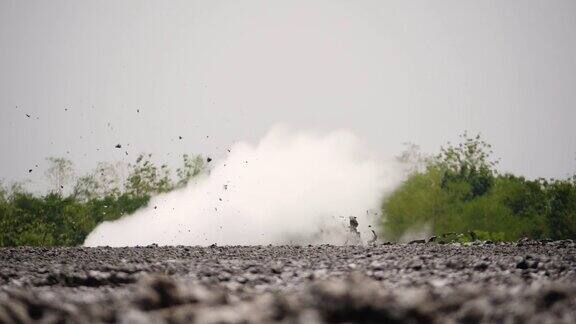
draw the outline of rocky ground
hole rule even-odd
[[[528,241],[503,244],[476,243],[468,245],[435,243],[361,246],[158,247],[114,248],[0,248],[0,323],[53,322],[109,322],[142,323],[152,322],[245,323],[294,322],[300,323],[349,322],[378,323],[488,322],[511,323],[576,323],[576,245],[572,240],[551,242]]]

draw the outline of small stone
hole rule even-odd
[[[528,269],[529,266],[526,260],[522,259],[524,260],[522,260],[516,264],[516,268],[519,269],[524,269],[522,270]]]
[[[283,265],[282,263],[278,263],[274,265],[271,268],[272,273],[277,274],[281,274],[283,271]]]

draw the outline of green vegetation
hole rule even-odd
[[[51,191],[40,197],[24,190],[22,186],[17,184],[8,188],[0,185],[0,246],[18,246],[22,245],[41,246],[73,246],[82,244],[87,235],[102,221],[115,220],[140,208],[147,205],[152,195],[169,191],[184,186],[193,178],[199,175],[205,168],[204,160],[200,155],[193,158],[183,155],[183,166],[177,169],[176,179],[172,179],[170,170],[166,165],[156,166],[151,160],[151,155],[139,155],[134,164],[128,165],[128,174],[125,180],[121,179],[119,165],[101,163],[90,173],[75,179],[72,162],[62,158],[47,158],[50,166],[45,174],[52,185]],[[64,195],[65,190],[70,184],[74,184],[70,194]]]
[[[465,133],[458,144],[445,146],[436,157],[424,157],[413,144],[398,158],[409,166],[409,175],[406,181],[382,203],[382,232],[388,240],[401,240],[418,231],[437,236],[443,241],[467,241],[476,239],[498,241],[516,240],[520,238],[549,238],[553,239],[576,238],[576,175],[570,179],[530,180],[510,174],[501,174],[496,171],[497,162],[491,158],[491,147],[478,136],[472,137]],[[70,246],[82,244],[88,234],[101,222],[117,219],[147,205],[152,196],[182,187],[205,170],[205,160],[200,156],[183,156],[182,166],[173,174],[167,165],[156,166],[149,155],[140,155],[123,176],[119,164],[99,163],[95,170],[76,178],[72,162],[62,158],[48,158],[49,165],[46,174],[52,189],[44,195],[36,195],[26,191],[22,185],[0,186],[0,246],[18,246],[22,245],[45,246],[59,245]]]
[[[546,180],[542,179],[530,180],[510,174],[499,174],[496,170],[497,161],[490,160],[490,145],[483,141],[480,136],[472,137],[465,133],[460,144],[444,147],[437,156],[425,159],[420,157],[418,161],[423,167],[413,169],[408,178],[398,189],[385,199],[382,205],[382,231],[388,239],[399,240],[415,229],[430,229],[433,235],[441,235],[447,233],[466,233],[465,237],[460,236],[460,240],[479,239],[498,241],[516,240],[524,237],[537,239],[542,238],[560,239],[576,237],[576,176],[570,179],[556,180]],[[403,160],[416,154],[408,152],[402,155]]]

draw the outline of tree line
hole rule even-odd
[[[10,186],[0,185],[0,246],[74,246],[81,245],[89,233],[101,222],[115,220],[147,205],[152,196],[182,187],[205,170],[206,163],[203,157],[199,155],[194,156],[182,155],[182,164],[173,175],[166,163],[159,166],[153,162],[151,154],[140,154],[134,162],[128,165],[126,177],[122,175],[121,165],[100,162],[94,170],[78,178],[74,177],[73,162],[63,158],[48,158],[49,165],[46,175],[52,186],[46,194],[38,195],[25,190],[24,185],[16,183]],[[70,186],[72,190],[65,190]]]
[[[435,156],[424,156],[414,144],[398,158],[404,165],[409,166],[409,176],[399,187],[382,201],[381,237],[393,241],[401,241],[414,232],[440,236],[447,233],[466,233],[468,236],[457,236],[456,240],[479,239],[497,241],[510,241],[525,237],[536,239],[553,239],[576,238],[576,175],[565,179],[530,179],[497,171],[498,161],[493,159],[490,145],[478,136],[470,136],[464,132],[459,143],[446,145]],[[73,162],[63,158],[48,158],[49,166],[45,174],[52,187],[46,194],[32,194],[20,184],[0,185],[0,246],[72,246],[81,245],[89,233],[101,222],[115,220],[147,205],[152,196],[182,187],[206,170],[207,159],[200,156],[183,155],[181,165],[173,172],[166,164],[158,165],[153,162],[151,154],[142,154],[125,170],[115,163],[99,163],[95,169],[79,177],[74,176]]]
[[[407,235],[418,231],[438,236],[448,233],[461,233],[466,234],[461,240],[480,239],[498,241],[508,241],[522,238],[543,239],[557,239],[576,238],[576,175],[563,179],[528,179],[508,173],[501,174],[496,169],[498,162],[492,158],[491,146],[478,135],[474,136],[464,133],[457,144],[447,144],[436,156],[426,157],[419,153],[416,146],[412,146],[400,157],[402,161],[414,165],[407,180],[382,202],[382,229],[385,237],[394,240],[400,240]]]

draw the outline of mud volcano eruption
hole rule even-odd
[[[211,162],[211,169],[184,189],[154,197],[146,208],[116,221],[102,223],[85,240],[85,246],[131,246],[152,244],[167,245],[243,245],[321,243],[342,244],[345,240],[345,226],[348,216],[358,216],[361,232],[366,239],[370,236],[368,225],[376,226],[377,218],[371,211],[377,210],[382,198],[400,182],[403,173],[401,166],[392,160],[387,161],[372,155],[353,133],[343,130],[326,133],[293,131],[283,126],[275,126],[257,143],[240,142],[232,146],[225,159]]]

